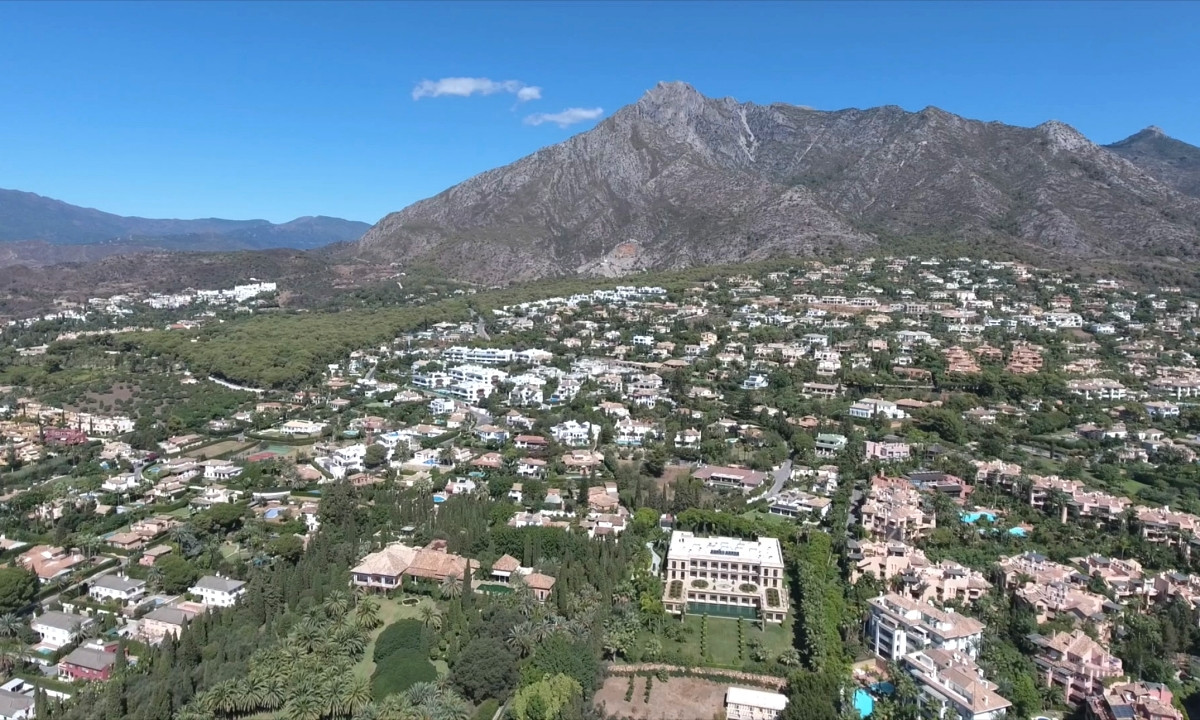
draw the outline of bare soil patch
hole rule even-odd
[[[624,701],[630,678],[621,676],[610,676],[605,682],[594,698],[595,706],[604,708],[606,716],[636,720],[703,720],[723,716],[724,696],[729,684],[696,678],[674,677],[665,682],[654,679],[648,704],[643,698],[648,677],[634,676],[634,692],[631,701]]]

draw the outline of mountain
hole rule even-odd
[[[488,171],[384,218],[345,252],[370,260],[433,267],[465,280],[495,282],[574,274],[614,275],[646,268],[659,269],[836,251],[974,249],[980,252],[1061,264],[1194,261],[1200,254],[1200,201],[1179,191],[1114,151],[1097,146],[1069,126],[1053,120],[1031,129],[965,119],[932,107],[913,113],[894,106],[827,112],[783,104],[762,105],[705,97],[685,83],[661,83],[632,105],[626,106],[590,130],[500,168]]]
[[[0,265],[45,265],[63,262],[87,262],[114,255],[163,250],[174,251],[224,251],[280,248],[311,249],[358,238],[370,227],[365,223],[327,217],[303,217],[283,224],[274,224],[264,220],[234,220],[212,219],[184,220],[125,217],[77,206],[31,193],[12,190],[0,190]]]
[[[1123,140],[1103,147],[1134,164],[1150,175],[1183,193],[1195,197],[1200,197],[1200,148],[1167,136],[1161,129],[1151,126]]]

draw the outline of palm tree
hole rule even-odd
[[[285,708],[285,715],[292,720],[321,720],[323,713],[323,704],[311,690],[307,690],[290,698]]]
[[[380,610],[380,603],[373,597],[368,595],[360,598],[355,609],[355,616],[357,621],[360,626],[368,630],[376,628],[381,624],[381,620],[379,616]]]
[[[343,715],[352,716],[359,713],[370,704],[372,697],[370,682],[366,677],[354,676],[348,682],[342,683],[339,701],[339,709]]]
[[[535,627],[528,620],[513,626],[510,630],[506,639],[506,645],[512,650],[517,653],[519,657],[523,658],[531,654],[537,643]]]
[[[386,696],[376,707],[376,720],[412,720],[415,716],[413,705],[407,692]]]
[[[442,625],[442,616],[436,607],[431,603],[426,603],[421,606],[419,613],[420,618],[425,627],[436,631],[441,629]]]
[[[460,578],[456,575],[450,575],[445,578],[441,584],[440,589],[440,593],[442,597],[447,599],[459,597],[462,592],[462,586]]]
[[[352,601],[348,593],[342,590],[334,590],[329,593],[323,604],[323,609],[330,618],[339,618],[343,616],[348,612]]]
[[[442,690],[435,682],[423,681],[412,684],[404,693],[410,705],[420,707],[431,705],[437,702],[440,697]]]
[[[471,715],[471,707],[462,697],[450,692],[444,692],[439,699],[433,714],[434,720],[467,720]]]
[[[202,696],[202,707],[211,713],[227,717],[231,716],[237,712],[240,699],[239,690],[236,686],[236,681],[231,680],[217,684]]]
[[[334,627],[333,631],[329,635],[329,645],[333,646],[335,653],[339,653],[354,657],[361,655],[365,649],[366,639],[362,630],[356,623],[343,623]]]
[[[0,638],[9,638],[16,637],[24,623],[15,613],[6,613],[0,616]]]

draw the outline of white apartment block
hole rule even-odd
[[[877,656],[888,661],[899,661],[911,652],[930,649],[960,653],[973,660],[977,659],[981,644],[984,625],[977,620],[893,593],[870,599],[867,640]]]
[[[733,617],[761,617],[770,623],[782,623],[788,611],[788,604],[781,547],[777,538],[760,538],[753,541],[727,537],[700,537],[690,532],[674,531],[667,555],[664,600],[665,609],[672,614],[689,613]]]

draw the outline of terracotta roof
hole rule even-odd
[[[548,591],[552,589],[557,579],[553,577],[539,573],[531,573],[523,577],[527,586],[536,590],[543,590]]]
[[[520,566],[520,562],[515,558],[507,554],[506,554],[494,562],[492,567],[494,571],[507,572],[511,573],[517,570]]]

